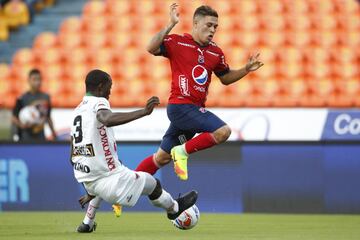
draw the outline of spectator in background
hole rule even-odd
[[[52,134],[52,137],[55,141],[56,137],[56,134],[53,126],[53,122],[50,115],[51,111],[51,104],[49,95],[41,91],[41,82],[42,80],[40,71],[38,69],[34,69],[29,72],[28,80],[29,82],[30,90],[25,93],[16,100],[16,104],[13,110],[12,122],[15,128],[14,141],[45,141],[44,126],[46,122],[49,126]]]

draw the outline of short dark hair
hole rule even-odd
[[[195,10],[193,17],[194,20],[195,18],[195,17],[199,16],[203,16],[203,17],[207,16],[211,16],[219,18],[218,17],[218,13],[214,9],[209,6],[205,5],[203,5],[199,7]]]
[[[91,92],[96,90],[101,83],[103,83],[103,84],[109,81],[110,81],[111,78],[109,74],[101,70],[96,69],[91,71],[87,74],[85,82],[86,86],[86,92]]]
[[[33,68],[35,69],[31,69],[28,75],[29,79],[32,75],[38,74],[39,75],[41,75],[41,73],[39,69]]]

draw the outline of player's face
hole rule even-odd
[[[194,22],[194,26],[195,34],[197,35],[197,39],[201,44],[206,45],[212,40],[216,32],[218,25],[218,18],[213,16],[206,16],[204,17],[200,17],[196,18]]]
[[[31,91],[38,92],[40,90],[41,84],[41,78],[40,74],[32,74],[29,78],[29,83]]]

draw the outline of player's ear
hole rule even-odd
[[[104,91],[104,84],[101,82],[98,86],[97,90],[98,90],[99,95],[102,95]]]

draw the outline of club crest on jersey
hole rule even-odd
[[[208,79],[208,75],[207,71],[204,67],[200,65],[196,65],[192,70],[192,76],[195,82],[200,85],[204,85],[207,81]]]
[[[198,58],[198,62],[199,64],[203,64],[205,61],[205,60],[203,55],[199,55]]]

